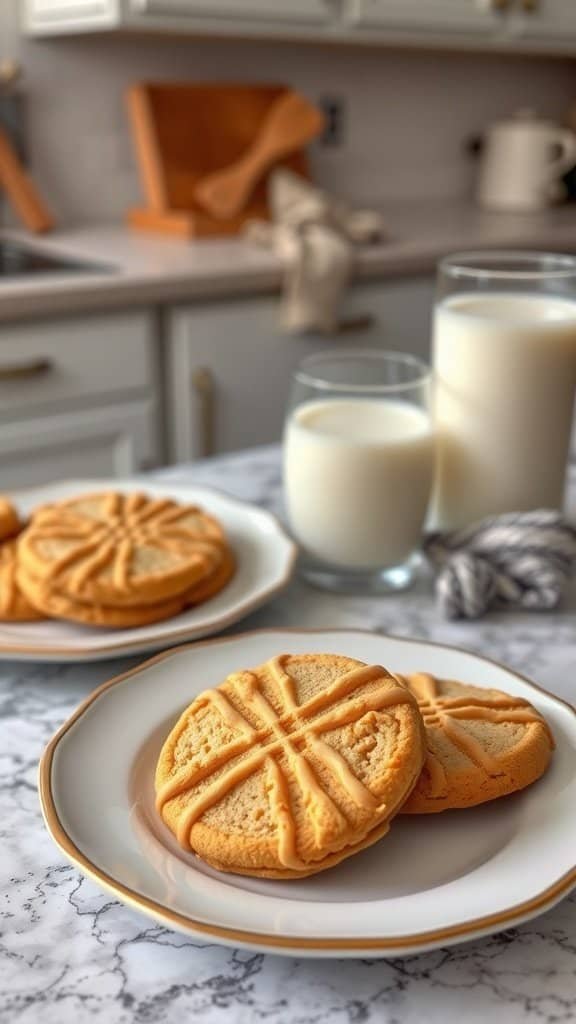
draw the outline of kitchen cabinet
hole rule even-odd
[[[119,23],[119,5],[117,0],[25,0],[23,6],[24,28],[33,33],[44,34],[55,34],[82,31],[89,31],[99,28],[110,28],[117,27]]]
[[[488,37],[501,28],[503,15],[498,3],[480,0],[428,0],[424,3],[419,0],[350,0],[345,8],[345,16],[350,23],[357,26],[386,28],[408,32],[418,31],[483,34]]]
[[[410,352],[427,358],[429,354],[429,318],[435,288],[432,277],[424,276],[389,282],[358,284],[351,292],[344,312],[353,327],[334,336],[309,335],[297,337],[282,334],[277,327],[278,297],[268,297],[177,307],[167,313],[165,328],[167,407],[170,411],[168,443],[171,461],[185,461],[215,452],[227,451],[280,440],[292,370],[303,357],[316,352],[358,347],[379,347]]]
[[[334,6],[332,0],[226,0],[121,0],[25,0],[25,28],[32,34],[62,34],[106,28],[180,31],[219,35],[257,34],[267,36],[290,34],[299,28],[305,31],[333,20]]]
[[[129,0],[129,9],[136,15],[145,16],[193,18],[198,17],[266,21],[274,23],[320,23],[326,20],[332,15],[328,0],[283,0],[273,3],[268,0]]]
[[[525,41],[565,45],[571,41],[576,43],[576,3],[572,0],[512,0],[508,21],[510,34],[520,42]]]
[[[43,484],[66,478],[119,477],[131,476],[157,461],[157,447],[153,409],[150,402],[144,401],[81,412],[72,412],[47,418],[30,419],[22,423],[0,424],[0,485],[2,490]]]
[[[162,452],[158,418],[158,342],[155,316],[149,310],[86,315],[71,318],[1,325],[0,330],[0,488],[40,483],[68,476],[125,476],[160,462]]]
[[[440,46],[486,50],[496,47],[513,52],[574,53],[576,6],[573,0],[24,0],[24,30],[35,36],[68,34],[97,31],[146,31],[215,36],[301,39],[313,41],[412,46]]]

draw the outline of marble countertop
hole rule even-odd
[[[141,659],[135,658],[86,666],[0,663],[0,805],[2,926],[0,940],[0,1021],[4,1024],[176,1024],[193,1019],[210,1024],[459,1024],[464,1018],[468,1024],[558,1024],[576,1019],[576,894],[535,921],[486,939],[430,953],[389,960],[336,961],[304,960],[261,955],[194,941],[157,925],[115,901],[66,862],[43,828],[36,788],[36,768],[41,751],[53,732],[95,686]],[[295,580],[283,594],[236,627],[240,630],[269,626],[358,627],[458,644],[505,662],[573,701],[576,660],[576,590],[570,594],[563,609],[554,614],[502,613],[472,625],[441,621],[425,580],[407,594],[375,599],[322,594]],[[277,449],[266,448],[165,471],[162,478],[213,485],[270,508],[279,507],[280,467]]]
[[[15,239],[58,255],[114,266],[113,272],[65,273],[0,280],[0,321],[84,309],[199,300],[222,296],[248,295],[279,290],[283,265],[270,252],[238,238],[191,241],[131,231],[121,225],[89,226],[59,230],[41,238],[32,238],[23,232],[4,230],[0,237]],[[488,213],[469,203],[421,200],[383,203],[381,209],[389,235],[384,243],[357,250],[355,271],[358,278],[378,278],[432,273],[439,257],[460,249],[514,247],[570,252],[576,251],[576,204],[529,214]]]

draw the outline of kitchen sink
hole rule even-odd
[[[0,238],[0,280],[8,278],[40,274],[65,273],[114,273],[114,267],[104,264],[95,263],[59,256],[18,242]]]

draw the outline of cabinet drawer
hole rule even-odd
[[[97,477],[121,477],[134,474],[156,462],[158,458],[158,444],[156,411],[152,402],[142,401],[83,412],[41,418],[23,423],[4,424],[0,432],[0,490],[39,485],[62,479]]]
[[[151,388],[153,377],[154,318],[150,312],[131,313],[75,318],[44,323],[36,322],[0,326],[0,415],[5,414],[13,418],[28,418],[31,413],[54,406],[84,407],[87,400],[142,393]]]

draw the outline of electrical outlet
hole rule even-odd
[[[322,146],[334,148],[341,146],[343,142],[345,133],[345,99],[341,96],[324,96],[319,99],[318,104],[324,115],[325,119],[325,125],[324,130],[319,140]]]

